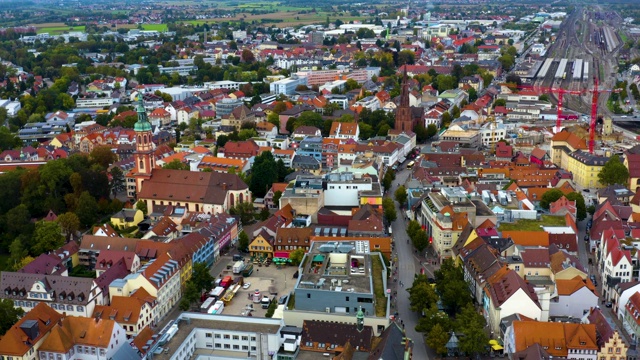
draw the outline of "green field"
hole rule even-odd
[[[142,26],[143,30],[147,30],[151,31],[153,30],[161,32],[167,31],[168,28],[166,24],[142,24]]]
[[[39,28],[37,29],[37,33],[48,33],[51,35],[58,35],[66,32],[73,31],[85,31],[85,26],[75,26],[71,27],[67,26],[47,26],[49,27],[45,27]]]

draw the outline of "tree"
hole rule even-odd
[[[396,189],[394,196],[395,194],[395,200],[402,206],[404,206],[407,201],[407,199],[408,195],[405,186],[401,186]]]
[[[442,127],[447,127],[451,124],[452,120],[451,114],[448,112],[444,112],[442,115],[441,122],[442,120]]]
[[[564,194],[563,192],[558,189],[552,189],[547,191],[546,191],[542,196],[540,200],[540,206],[544,209],[549,209],[550,204],[556,201],[561,198]]]
[[[580,193],[576,192],[572,192],[568,194],[567,193],[566,198],[570,201],[575,201],[576,203],[576,216],[578,221],[581,221],[585,219],[587,214],[587,210],[584,197]]]
[[[412,239],[412,242],[415,248],[421,253],[426,249],[429,243],[428,235],[427,234],[424,230],[420,229],[415,235]]]
[[[249,238],[245,231],[243,231],[239,234],[238,239],[238,249],[241,251],[246,251],[248,250],[249,242]]]
[[[75,213],[71,212],[67,212],[62,214],[57,217],[56,221],[60,226],[63,234],[65,234],[67,241],[71,239],[74,234],[79,230],[80,225],[80,221],[78,217]]]
[[[210,270],[206,263],[202,262],[198,262],[193,265],[192,275],[189,281],[195,284],[195,287],[198,291],[198,293],[202,293],[204,291],[208,291],[212,289],[215,280],[213,276],[211,275]]]
[[[393,180],[395,179],[395,175],[393,171],[394,170],[388,169],[385,173],[382,184],[385,190],[385,191],[391,188],[392,186]]]
[[[19,307],[14,307],[14,303],[13,300],[7,299],[0,299],[0,335],[4,335],[24,314],[24,310]]]
[[[253,204],[245,201],[237,204],[233,207],[228,210],[231,215],[239,216],[240,220],[243,225],[248,225],[253,221],[254,217],[254,213]]]
[[[305,254],[305,250],[302,248],[298,248],[289,254],[289,258],[291,262],[292,265],[297,266],[301,263],[303,258]]]
[[[270,216],[271,215],[268,208],[266,206],[262,208],[258,215],[258,218],[262,221],[267,220]]]
[[[56,222],[42,220],[37,223],[34,234],[34,243],[32,249],[35,256],[57,249],[63,245],[64,245],[64,238],[60,224]]]
[[[469,98],[469,102],[473,102],[477,100],[477,98],[478,98],[476,89],[472,87],[470,87],[468,91]]]
[[[463,307],[472,302],[471,295],[464,277],[462,267],[456,266],[452,259],[446,259],[442,264],[440,269],[435,272],[436,286],[436,291],[440,296],[442,304],[450,315],[454,315]]]
[[[270,303],[266,313],[265,312],[265,317],[268,318],[272,318],[274,313],[277,308],[277,303],[274,298]]]
[[[279,204],[279,201],[282,195],[282,192],[278,190],[274,192],[273,198],[272,200],[274,204]]]
[[[8,128],[0,124],[0,149],[1,151],[13,149],[18,148],[22,145],[22,141],[19,137],[14,134],[12,134]],[[0,108],[1,109],[6,111],[6,108]]]
[[[251,64],[252,63],[256,60],[254,55],[252,51],[247,48],[244,48],[241,54],[241,59],[243,62]]]
[[[391,198],[384,198],[383,201],[383,208],[384,216],[389,223],[393,222],[397,219],[397,215],[394,202]]]
[[[324,125],[324,121],[319,113],[311,111],[305,111],[299,115],[295,122],[294,129],[300,126],[306,125],[309,126],[314,126],[320,129],[322,129]]]
[[[97,202],[87,191],[83,191],[78,199],[75,213],[78,217],[82,225],[88,228],[97,220],[99,211]]]
[[[408,225],[406,231],[410,239],[414,238],[418,232],[422,230],[422,228],[419,222],[415,220],[411,220]]]
[[[251,169],[252,175],[250,180],[249,187],[255,197],[261,198],[265,196],[269,188],[271,188],[272,184],[278,180],[278,169],[277,164],[271,152],[264,152],[256,157],[253,165]]]
[[[91,152],[89,156],[90,159],[93,164],[98,164],[102,169],[106,169],[113,163],[117,160],[116,154],[112,152],[110,147],[106,146],[96,146]]]
[[[122,171],[119,166],[114,166],[110,171],[111,178],[111,182],[110,186],[111,188],[111,192],[114,197],[119,193],[125,191],[125,186],[124,175]]]
[[[193,303],[199,301],[199,293],[197,289],[196,284],[190,281],[187,281],[183,295],[179,305],[180,310],[184,311],[188,311]]]
[[[627,184],[629,176],[629,171],[624,164],[620,161],[620,157],[617,155],[613,155],[607,162],[600,171],[598,175],[599,182],[603,185],[607,186],[612,185],[619,184],[623,185]]]
[[[397,59],[398,59],[398,66],[400,66],[406,64],[414,64],[415,60],[415,54],[413,51],[404,49],[406,50],[404,50],[399,51]]]
[[[441,74],[436,77],[436,79],[435,83],[438,91],[441,92],[451,89],[453,89],[457,88],[457,82],[454,76],[448,75],[443,75]]]
[[[450,336],[448,332],[444,330],[440,324],[435,324],[429,332],[428,332],[426,341],[427,345],[437,353],[442,356],[446,355],[447,351],[446,344],[448,343]]]
[[[549,102],[550,100],[549,95],[547,94],[543,94],[539,96],[539,100],[542,101]]]
[[[427,127],[427,136],[428,138],[432,138],[434,136],[438,133],[438,129],[436,125],[434,124],[429,124]]]
[[[140,200],[136,202],[136,204],[135,208],[138,210],[142,211],[144,215],[148,214],[148,210],[146,201]]]
[[[13,270],[19,270],[22,266],[20,265],[22,260],[23,259],[28,256],[28,252],[23,244],[23,240],[21,237],[17,237],[10,243],[9,250],[10,256],[7,262],[8,267]]]
[[[414,132],[416,135],[416,140],[418,143],[422,143],[428,139],[429,138],[427,128],[426,128],[421,124],[417,124],[414,128]]]
[[[24,257],[18,262],[17,262],[13,268],[14,271],[17,271],[23,268],[34,260],[36,259],[31,256],[28,256],[28,255]]]
[[[438,301],[438,297],[434,289],[428,281],[426,275],[417,275],[411,288],[407,289],[409,293],[410,307],[412,311],[417,312],[425,311]]]
[[[483,316],[477,312],[472,304],[467,304],[458,315],[456,318],[456,329],[461,335],[459,342],[459,349],[466,354],[475,354],[484,353],[484,352],[489,340],[488,336],[484,330],[486,322]]]
[[[181,170],[185,170],[189,171],[190,170],[190,166],[188,164],[184,163],[178,159],[174,159],[168,163],[164,164],[163,167],[165,169]]]
[[[494,103],[494,108],[498,106],[506,106],[506,99],[496,99]]]

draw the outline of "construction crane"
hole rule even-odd
[[[600,93],[618,93],[622,91],[622,88],[610,89],[602,89],[598,87],[598,79],[594,76],[594,86],[592,89],[578,90],[570,90],[554,87],[543,87],[521,86],[515,87],[518,89],[554,94],[558,94],[557,114],[556,127],[554,128],[554,132],[559,132],[561,128],[563,105],[563,97],[565,94],[574,95],[586,95],[591,92],[592,97],[589,136],[589,153],[593,154],[595,146],[595,132],[597,123],[598,109],[598,98]]]
[[[577,95],[581,95],[583,91],[573,90],[567,90],[562,88],[546,87],[535,87],[532,89],[547,93],[556,94],[558,95],[557,113],[556,126],[553,132],[559,132],[561,129],[561,124],[563,117],[562,113],[563,111],[563,98],[564,94]]]

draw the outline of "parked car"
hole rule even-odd
[[[286,303],[288,299],[288,295],[284,295],[279,298],[278,303],[281,305]]]
[[[245,289],[249,289],[251,287],[251,283],[249,282],[245,282],[242,288]]]
[[[605,306],[609,308],[613,307],[612,306],[612,302],[610,301],[609,301],[605,303]]]

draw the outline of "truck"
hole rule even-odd
[[[217,300],[215,297],[208,297],[201,306],[200,309],[201,312],[206,313],[207,313],[212,306]]]
[[[209,309],[208,313],[211,314],[220,314],[223,312],[224,308],[224,302],[222,301],[218,301]]]
[[[263,309],[268,309],[269,305],[270,305],[271,299],[269,297],[265,296],[261,299],[261,301],[260,302]]]
[[[245,266],[243,261],[238,261],[233,265],[232,270],[233,274],[240,274],[244,268]]]
[[[223,295],[225,291],[225,288],[220,286],[218,286],[209,292],[209,297],[212,298],[220,299]]]
[[[245,277],[249,277],[253,272],[253,268],[254,270],[253,264],[250,264],[246,265],[242,272],[242,276]]]
[[[220,285],[220,286],[226,289],[227,288],[231,286],[233,281],[232,280],[231,276],[226,276],[221,280]]]

